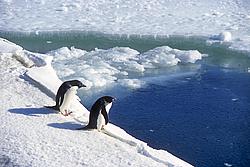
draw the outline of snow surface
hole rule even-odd
[[[183,1],[175,0],[118,0],[111,1],[107,0],[86,0],[82,1],[78,0],[53,0],[53,4],[50,0],[35,0],[31,1],[25,0],[0,0],[0,31],[36,32],[37,33],[45,31],[84,31],[100,32],[108,34],[127,34],[128,36],[132,34],[141,35],[165,35],[190,35],[211,37],[220,36],[217,40],[231,42],[231,47],[237,49],[246,50],[250,50],[250,0],[187,0]],[[220,35],[226,32],[231,34],[225,38]]]
[[[1,122],[0,127],[1,131],[0,140],[0,164],[6,166],[102,166],[166,166],[191,166],[191,165],[174,156],[166,151],[152,149],[145,143],[136,139],[117,126],[110,124],[106,126],[102,133],[95,131],[79,131],[73,130],[87,124],[89,111],[75,98],[72,107],[73,114],[69,117],[65,117],[42,106],[47,105],[52,105],[56,102],[48,96],[54,97],[58,87],[62,82],[57,76],[54,70],[51,66],[51,56],[39,54],[29,52],[14,44],[3,39],[0,39],[0,45],[7,49],[0,51],[0,75],[1,88],[0,86],[1,95],[0,118]],[[32,68],[26,68],[27,62],[33,62]]]

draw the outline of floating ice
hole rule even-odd
[[[135,89],[143,87],[144,84],[145,86],[145,81],[144,81],[137,79],[120,79],[119,82],[120,85],[130,88]]]
[[[239,100],[238,98],[233,98],[232,101],[235,102]]]
[[[232,34],[230,32],[226,31],[222,32],[220,34],[212,36],[210,39],[215,40],[216,40],[224,42],[228,42],[232,40]]]
[[[49,52],[48,54],[53,56],[54,57],[54,61],[63,60],[70,58],[76,58],[80,57],[86,53],[86,51],[85,50],[77,49],[73,47],[70,48],[70,49],[67,47],[64,47],[60,48],[56,50]]]
[[[226,31],[219,34],[219,39],[222,41],[226,41],[227,42],[232,40],[232,34],[229,32]]]
[[[173,66],[178,64],[179,61],[180,63],[180,59],[176,58],[176,55],[171,53],[171,52],[173,49],[167,46],[162,46],[164,47],[158,47],[154,49],[148,51],[142,54],[140,57],[142,63],[145,67],[146,68],[157,68]]]
[[[202,59],[202,54],[195,50],[183,51],[184,50],[173,49],[167,46],[162,46],[150,50],[141,54],[137,51],[133,49],[126,47],[116,47],[105,50],[103,49],[96,49],[88,52],[84,50],[73,48],[75,47],[68,48],[64,47],[48,53],[50,55],[54,57],[53,65],[56,70],[58,75],[62,78],[82,78],[83,83],[87,83],[88,89],[108,86],[116,84],[119,84],[124,87],[135,88],[139,88],[145,85],[145,81],[141,81],[139,78],[143,77],[146,74],[152,73],[152,69],[158,70],[162,70],[167,69],[170,67],[178,65],[178,63],[194,63],[198,60]]]
[[[202,54],[198,52],[200,51],[194,50],[186,51],[175,49],[173,49],[167,46],[161,46],[163,47],[158,47],[146,52],[142,54],[140,58],[141,58],[142,63],[145,67],[146,68],[159,68],[177,65],[179,62],[184,63],[195,63],[197,60],[201,60],[202,58]]]
[[[233,165],[228,163],[224,163],[224,166],[228,167],[232,167]]]
[[[35,66],[40,67],[44,66],[48,64],[52,64],[60,78],[65,79],[78,78],[87,85],[87,89],[109,87],[113,85],[122,85],[120,86],[136,89],[145,86],[148,80],[149,79],[143,80],[143,76],[154,76],[152,69],[157,70],[162,70],[169,69],[169,67],[176,66],[180,63],[194,63],[198,60],[202,59],[202,54],[195,50],[183,51],[184,50],[173,49],[167,46],[157,47],[141,54],[136,50],[126,47],[116,47],[108,49],[95,49],[90,52],[72,47],[70,48],[64,47],[51,51],[46,54],[33,53],[22,49],[23,48],[3,39],[2,38],[0,47],[3,47],[2,52],[13,54],[14,57],[20,62],[27,67]]]

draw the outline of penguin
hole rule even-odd
[[[70,114],[69,109],[70,105],[72,101],[72,100],[76,94],[77,93],[77,89],[84,87],[86,87],[83,83],[78,80],[70,80],[62,83],[57,92],[56,97],[56,105],[54,106],[45,106],[46,108],[50,108],[61,112],[64,116],[66,116]]]
[[[108,114],[110,109],[111,109],[113,101],[115,100],[115,98],[110,96],[104,96],[100,98],[92,105],[90,112],[89,118],[89,122],[87,126],[80,128],[76,129],[79,130],[85,130],[96,129],[99,131],[106,125],[108,124],[109,120]]]

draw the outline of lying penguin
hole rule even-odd
[[[72,102],[72,99],[74,99],[78,89],[82,87],[86,87],[83,83],[78,80],[70,80],[62,83],[62,84],[59,88],[56,95],[56,105],[54,106],[45,106],[46,108],[50,108],[61,112],[64,116],[68,116],[71,112],[70,113],[69,108]]]
[[[80,128],[76,129],[79,130],[83,130],[96,129],[99,131],[106,125],[108,124],[109,120],[108,114],[111,107],[112,107],[112,103],[116,99],[110,96],[103,96],[96,101],[91,108],[89,118],[89,122],[87,126]]]

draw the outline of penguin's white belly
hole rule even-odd
[[[105,108],[107,113],[109,113],[110,108],[111,110],[112,104],[113,103],[108,103],[110,104],[107,104]]]
[[[76,92],[77,88],[78,87],[74,86],[69,89],[67,91],[64,95],[64,99],[61,106],[60,105],[60,109],[59,107],[61,113],[66,114],[67,114],[68,111],[73,100],[74,99],[77,92],[77,90]]]
[[[101,109],[97,119],[97,128],[99,132],[101,130],[104,125],[105,127],[105,119],[103,115],[101,113]],[[112,103],[108,103],[110,104],[106,105],[105,109],[106,109],[107,114],[108,114],[111,107],[112,107]]]
[[[103,115],[101,113],[98,115],[97,122],[97,129],[100,131],[105,124],[105,120]]]

